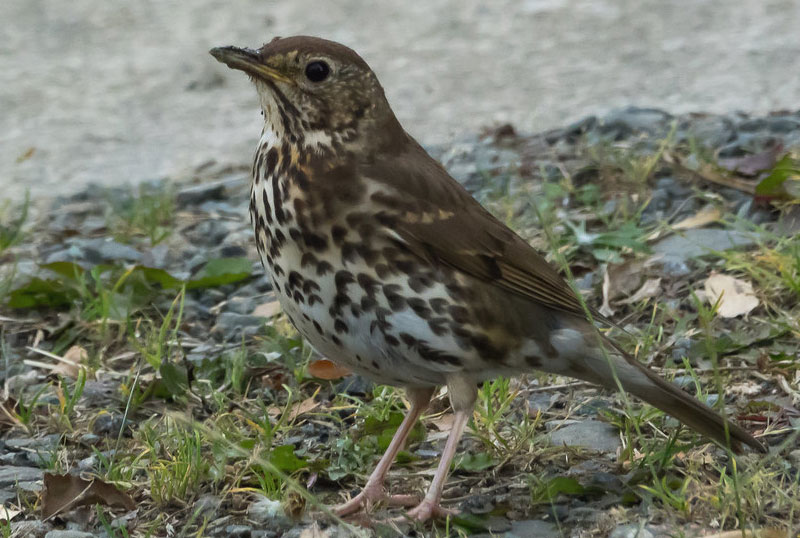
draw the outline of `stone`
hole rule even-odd
[[[614,426],[603,422],[592,420],[585,420],[568,424],[552,431],[549,435],[550,444],[554,446],[577,446],[592,449],[601,452],[615,452],[621,444],[618,431]]]
[[[104,238],[96,238],[98,239],[83,240],[83,251],[85,260],[93,264],[100,264],[105,262],[124,261],[138,262],[142,259],[142,254],[134,248],[116,241]]]
[[[617,527],[610,533],[609,538],[654,538],[654,534],[644,527],[636,524],[626,524]]]
[[[503,536],[505,538],[548,538],[559,535],[559,531],[556,525],[551,522],[540,520],[526,520],[522,521],[516,521],[512,522],[511,527]]]
[[[602,118],[598,130],[601,134],[614,140],[621,140],[637,133],[644,133],[655,135],[665,130],[668,123],[673,117],[669,114],[659,109],[630,106],[612,111]]]
[[[242,335],[247,336],[251,336],[257,334],[264,325],[265,319],[259,316],[237,314],[232,312],[223,312],[218,317],[215,325],[212,330],[213,332],[220,333],[225,340],[239,340]]]
[[[12,522],[10,526],[11,534],[12,537],[38,538],[42,538],[46,535],[53,525],[39,520],[26,520],[22,521]]]
[[[250,526],[244,525],[228,525],[225,529],[225,536],[232,538],[250,538],[252,529]]]
[[[687,230],[680,234],[672,235],[657,242],[653,247],[654,255],[658,257],[658,262],[669,276],[675,277],[684,276],[690,272],[687,262],[691,259],[709,254],[711,250],[722,251],[734,248],[753,245],[755,240],[747,234],[733,230],[703,228]]]
[[[15,485],[22,482],[38,481],[43,479],[43,470],[32,467],[0,466],[0,486]]]
[[[219,182],[214,183],[195,185],[181,189],[176,196],[176,201],[179,206],[196,205],[211,200],[220,200],[225,198],[225,183]]]
[[[52,530],[46,533],[45,538],[96,538],[97,535],[92,533],[75,530]]]

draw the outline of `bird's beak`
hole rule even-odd
[[[214,48],[209,51],[212,56],[220,62],[233,69],[241,70],[255,77],[264,78],[291,84],[292,80],[273,68],[264,64],[261,59],[257,51],[252,49],[228,46]]]

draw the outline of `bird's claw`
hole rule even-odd
[[[347,502],[337,506],[332,509],[333,513],[340,517],[349,515],[360,510],[369,511],[376,505],[383,504],[390,506],[395,506],[410,507],[419,504],[419,497],[412,495],[388,495],[381,486],[373,487],[368,485],[358,494]]]
[[[454,516],[458,514],[458,510],[446,508],[442,507],[439,503],[425,499],[406,514],[406,518],[419,522],[425,522],[433,518],[443,519],[449,516]]]

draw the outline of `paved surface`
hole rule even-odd
[[[184,174],[206,161],[248,163],[261,125],[254,93],[245,77],[226,70],[206,53],[210,47],[223,44],[258,45],[276,35],[313,34],[341,41],[358,50],[379,74],[396,112],[407,129],[424,143],[438,143],[497,122],[511,121],[522,130],[536,131],[560,125],[579,117],[630,104],[662,107],[672,112],[746,110],[752,112],[800,108],[800,3],[796,0],[415,0],[371,3],[348,0],[318,4],[310,0],[222,0],[110,2],[99,0],[4,0],[0,38],[0,197],[20,197],[26,188],[36,196],[69,192],[90,181],[109,185]]]

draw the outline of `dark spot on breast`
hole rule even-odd
[[[361,243],[356,246],[356,251],[359,256],[366,262],[368,266],[373,266],[377,261],[379,257],[378,251],[370,248],[365,244]]]
[[[331,229],[331,235],[333,242],[337,245],[341,245],[345,238],[347,234],[347,230],[343,227],[339,225],[334,225]]]
[[[416,272],[417,267],[417,263],[412,260],[397,260],[395,263],[395,267],[403,273],[409,275]]]
[[[395,284],[383,285],[383,293],[387,300],[391,309],[396,312],[406,308],[406,302],[404,297],[400,294],[401,288],[399,285]]]
[[[346,270],[340,270],[335,273],[334,280],[335,286],[340,293],[346,292],[346,288],[348,284],[355,282],[354,275],[350,272]]]
[[[414,311],[417,315],[424,319],[428,319],[431,315],[431,310],[427,305],[426,301],[422,299],[417,297],[413,297],[406,300],[408,304]]]
[[[318,276],[323,276],[328,273],[333,271],[333,265],[326,261],[321,261],[317,266],[316,272]]]
[[[378,282],[374,278],[369,275],[365,273],[358,273],[357,279],[359,286],[370,296],[374,296],[377,291],[378,287]]]
[[[418,293],[422,292],[433,285],[433,282],[430,277],[422,274],[414,275],[408,278],[408,284],[411,289]]]
[[[358,244],[353,242],[344,242],[341,247],[341,254],[343,262],[355,262],[357,255],[357,250]]]
[[[400,332],[399,336],[403,343],[410,347],[414,347],[417,342],[416,338],[405,332]]]
[[[308,294],[313,291],[320,291],[320,287],[315,281],[308,279],[304,279],[302,288],[303,292]]]
[[[280,185],[278,179],[274,178],[271,183],[272,183],[273,200],[275,219],[280,224],[284,223],[286,219],[283,209],[282,204],[282,197],[280,191]]]
[[[447,318],[439,317],[428,320],[428,324],[432,332],[438,336],[443,336],[447,334],[448,330],[446,326]]]
[[[267,166],[266,171],[268,175],[272,175],[274,171],[277,164],[278,158],[278,154],[275,148],[273,147],[268,150],[266,160],[266,164]]]
[[[271,208],[268,200],[268,196],[266,190],[262,190],[262,200],[264,207],[265,212],[264,216],[269,224],[272,224],[273,221]]]
[[[338,346],[341,346],[341,340],[335,335],[331,335],[331,339],[334,344]]]
[[[377,301],[373,298],[365,295],[361,299],[360,304],[361,302],[361,307],[365,312],[369,312],[373,310],[377,305]]]
[[[295,210],[295,211],[298,215],[304,211],[305,207],[305,202],[302,198],[298,197],[296,197],[293,201],[293,206]]]
[[[391,346],[394,347],[398,346],[401,342],[396,337],[390,334],[386,334],[384,337],[386,343]]]
[[[328,245],[327,239],[323,236],[309,231],[303,231],[302,236],[303,240],[307,247],[308,247],[319,252],[323,251],[327,249]]]
[[[312,306],[317,303],[322,303],[322,299],[319,295],[313,294],[309,296],[308,301],[308,306]]]
[[[385,279],[389,276],[391,272],[390,268],[387,264],[381,263],[377,263],[374,267],[377,276],[381,279]]]
[[[425,343],[421,342],[417,345],[417,350],[421,358],[432,362],[443,363],[459,366],[462,364],[460,359],[442,351],[434,349]]]
[[[305,300],[304,296],[299,290],[295,290],[293,295],[291,295],[294,301],[300,304],[304,304]],[[290,295],[288,292],[287,291],[287,295]]]
[[[301,276],[297,271],[291,270],[288,276],[287,286],[290,290],[296,287],[301,287],[303,280],[302,274]]]
[[[294,169],[294,173],[293,176],[296,183],[301,190],[306,191],[310,191],[311,185],[307,175],[303,171],[299,169]]]
[[[337,333],[341,333],[345,334],[348,333],[348,328],[346,324],[342,319],[338,318],[334,321],[334,329]]]
[[[324,332],[320,324],[315,319],[313,322],[314,327],[319,334],[323,336]]]
[[[470,317],[468,309],[462,306],[458,305],[451,305],[448,310],[449,314],[453,321],[457,323],[464,324],[469,323]]]
[[[305,252],[301,258],[300,264],[301,268],[305,268],[305,267],[310,265],[314,265],[318,263],[318,258],[314,254],[309,252]],[[290,233],[291,236],[291,230]]]
[[[470,339],[470,343],[484,360],[503,360],[499,349],[495,347],[487,336],[483,334],[473,334]]]
[[[377,361],[373,360],[371,362],[372,367],[376,370],[380,370],[380,367]]]
[[[446,308],[449,303],[446,299],[440,298],[433,298],[428,301],[430,306],[436,314],[441,315],[444,313]]]

